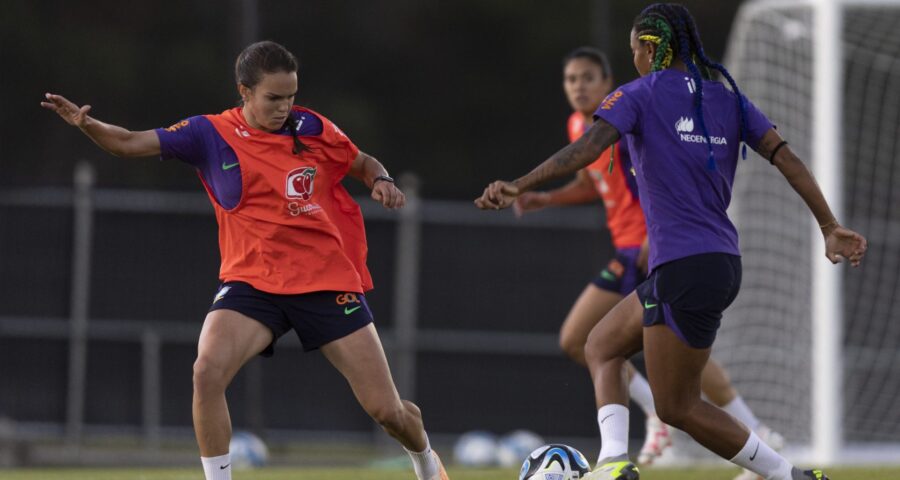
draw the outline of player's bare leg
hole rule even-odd
[[[701,375],[711,350],[688,347],[667,325],[655,325],[644,329],[644,349],[648,376],[654,395],[658,414],[664,422],[686,432],[699,443],[720,456],[766,477],[778,480],[789,480],[802,473],[792,467],[788,462],[766,445],[742,424],[724,411],[701,399],[700,394]]]
[[[621,301],[623,297],[617,293],[599,288],[592,284],[588,284],[573,305],[561,327],[559,341],[560,347],[569,358],[582,366],[586,366],[585,355],[584,351],[588,336],[593,328],[604,316]]]
[[[637,478],[637,470],[629,460],[627,454],[628,432],[628,399],[625,369],[626,359],[642,349],[642,308],[635,293],[631,293],[611,310],[591,332],[586,345],[586,360],[594,383],[595,395],[598,407],[598,421],[602,439],[601,450],[598,456],[598,468],[586,478],[614,479]]]
[[[710,402],[721,408],[736,418],[742,423],[757,434],[761,440],[778,452],[784,445],[784,440],[782,436],[761,422],[753,413],[733,386],[726,370],[714,359],[710,358],[701,375],[701,388],[704,395],[708,398]],[[763,480],[758,475],[751,471],[746,469],[733,480]]]
[[[372,323],[344,337],[331,342],[321,347],[322,353],[347,380],[361,406],[387,433],[398,441],[409,452],[415,466],[417,475],[422,479],[446,478],[446,474],[435,454],[431,451],[419,408],[413,403],[400,398],[393,381],[380,339]]]
[[[193,399],[192,410],[195,432],[202,459],[217,458],[228,454],[231,435],[231,423],[225,396],[225,390],[237,372],[247,361],[267,347],[273,339],[271,331],[262,324],[246,316],[231,310],[219,309],[207,314],[198,343],[198,353],[193,368]],[[227,469],[231,461],[223,458],[222,465],[209,466],[204,460],[204,468],[211,479],[209,469]],[[221,476],[216,478],[230,478],[230,469]]]
[[[588,284],[573,305],[560,330],[560,347],[567,356],[577,363],[586,365],[584,350],[590,331],[624,298],[620,294],[600,288],[593,284]],[[641,407],[646,417],[646,436],[638,457],[638,463],[650,464],[664,452],[671,444],[671,437],[667,426],[657,418],[650,390],[645,378],[637,371],[630,361],[625,361],[626,379],[630,397]]]

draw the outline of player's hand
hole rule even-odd
[[[492,209],[497,210],[510,207],[519,195],[519,190],[512,183],[498,180],[492,183],[485,188],[483,195],[474,201],[475,205],[481,209]]]
[[[849,260],[850,264],[855,267],[859,265],[867,249],[867,241],[863,236],[856,232],[841,226],[837,226],[825,234],[826,257],[833,263],[837,264],[845,259]]]
[[[520,217],[526,212],[539,210],[546,207],[550,204],[551,196],[548,192],[526,192],[518,196],[513,205],[513,209],[516,216]]]
[[[65,121],[69,124],[80,128],[84,127],[91,107],[90,105],[85,105],[80,107],[62,96],[49,93],[45,93],[46,101],[41,102],[41,106],[47,109],[55,112]]]
[[[404,206],[406,202],[405,196],[394,183],[387,181],[377,181],[373,186],[371,194],[371,198],[380,203],[387,209],[398,209]]]

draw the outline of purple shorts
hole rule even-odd
[[[645,279],[645,275],[637,265],[637,261],[640,251],[640,247],[630,247],[616,250],[616,255],[591,283],[601,289],[605,290],[625,296],[632,292],[640,282]]]
[[[637,295],[644,309],[643,325],[647,327],[660,324],[666,325],[684,342],[692,348],[711,348],[721,322],[722,312],[736,299],[741,283],[742,269],[740,256],[723,253],[708,253],[681,258],[656,267],[649,277],[636,288]]]
[[[292,295],[272,294],[258,290],[247,283],[235,281],[223,283],[220,287],[209,310],[226,309],[236,311],[253,319],[268,327],[274,335],[273,342],[260,354],[266,357],[274,355],[274,346],[278,339],[290,330],[294,330],[298,336],[305,351],[314,350],[330,342],[344,337],[367,325],[374,320],[363,293],[324,291],[319,291]]]

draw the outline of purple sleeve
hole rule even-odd
[[[203,162],[205,157],[204,140],[201,124],[208,121],[202,116],[194,116],[179,122],[167,128],[159,128],[155,130],[159,139],[162,160],[177,159],[194,166],[199,167]]]
[[[617,129],[622,137],[631,133],[639,133],[641,112],[648,91],[638,79],[620,87],[605,98],[594,114],[594,119],[603,119]]]
[[[755,150],[765,133],[775,126],[772,123],[750,100],[745,97],[746,105],[746,121],[748,138],[745,139],[748,146]]]

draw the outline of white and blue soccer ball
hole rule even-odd
[[[495,464],[498,445],[498,440],[495,434],[486,431],[478,430],[467,432],[460,436],[455,445],[453,450],[455,463],[470,467],[480,467],[491,466]]]
[[[530,453],[524,462],[520,471],[519,480],[570,480],[579,479],[590,472],[590,467],[585,457],[575,448],[561,444],[551,444],[542,446]]]
[[[499,439],[497,451],[497,463],[503,467],[512,467],[516,466],[532,451],[545,444],[544,439],[536,433],[526,430],[516,430],[503,436]]]
[[[250,432],[240,431],[233,434],[229,447],[231,461],[233,469],[245,469],[258,468],[264,466],[267,462],[269,454],[265,443],[258,437]]]

